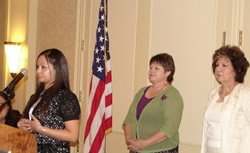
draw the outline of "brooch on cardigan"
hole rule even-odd
[[[161,100],[163,101],[168,97],[166,95],[162,95]]]

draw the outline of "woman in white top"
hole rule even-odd
[[[250,153],[250,89],[243,84],[245,75],[249,66],[249,63],[245,57],[244,53],[238,47],[234,46],[224,46],[215,51],[213,56],[213,60],[212,67],[214,75],[219,85],[212,90],[209,95],[208,103],[207,108],[205,113],[203,129],[203,137],[202,142],[201,153]]]

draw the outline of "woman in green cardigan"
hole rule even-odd
[[[179,138],[179,134],[178,130],[180,125],[183,109],[183,101],[181,96],[178,90],[170,84],[172,83],[175,70],[174,60],[173,60],[172,56],[166,53],[162,53],[156,55],[152,57],[149,64],[150,68],[148,74],[149,81],[153,84],[143,88],[138,91],[133,100],[123,124],[124,133],[127,146],[131,153],[178,153]]]

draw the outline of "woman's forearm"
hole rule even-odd
[[[145,140],[148,145],[149,146],[159,143],[163,142],[164,140],[168,139],[167,135],[161,131],[159,131],[157,132],[151,136],[146,139]]]
[[[73,143],[76,143],[78,141],[79,131],[79,127],[80,123],[79,120],[73,120],[65,122],[65,129],[53,129],[45,127],[41,127],[36,131],[45,136],[53,137],[52,138],[56,139]]]

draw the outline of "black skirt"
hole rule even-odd
[[[70,149],[69,146],[57,146],[50,144],[37,144],[37,153],[70,153]]]

